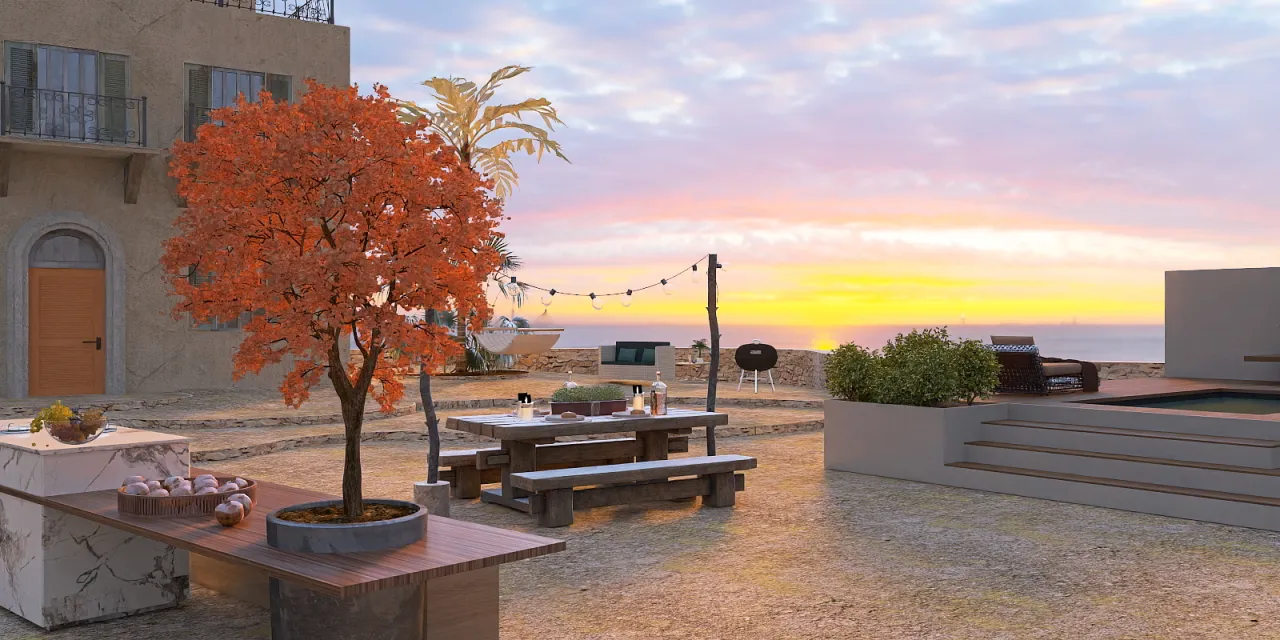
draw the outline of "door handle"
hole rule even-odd
[[[94,340],[90,340],[82,341],[83,344],[95,344],[95,350],[102,350],[102,339],[103,338],[99,337]]]

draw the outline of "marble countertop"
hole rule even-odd
[[[94,440],[86,444],[72,445],[61,443],[44,432],[4,432],[5,429],[13,425],[26,425],[30,421],[18,420],[0,420],[0,448],[7,448],[40,455],[50,455],[73,454],[78,452],[123,449],[152,445],[184,443],[189,440],[185,437],[123,427],[119,427],[114,431],[104,433]]]

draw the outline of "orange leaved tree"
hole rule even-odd
[[[167,242],[162,264],[173,277],[173,291],[180,299],[172,312],[206,322],[213,318],[248,318],[234,361],[236,377],[259,372],[268,364],[284,363],[287,373],[280,387],[286,404],[297,407],[309,397],[309,390],[327,376],[340,400],[345,429],[343,504],[348,519],[363,513],[359,435],[368,394],[389,412],[404,392],[399,379],[416,359],[428,370],[460,351],[444,326],[405,318],[405,310],[464,307],[483,311],[471,320],[477,330],[490,312],[482,285],[501,259],[488,245],[501,215],[500,202],[487,195],[491,185],[466,166],[425,121],[409,124],[397,120],[398,104],[381,85],[368,97],[351,88],[311,84],[299,104],[275,102],[264,92],[259,101],[214,111],[194,143],[175,142],[171,171],[189,208],[175,222],[179,234]],[[359,366],[343,364],[352,338],[363,358]]]

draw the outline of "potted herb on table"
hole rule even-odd
[[[566,412],[571,412],[578,415],[589,416],[609,415],[615,412],[624,411],[628,409],[624,391],[621,386],[605,384],[601,385],[578,386],[560,388],[553,393],[551,401],[551,415],[559,415]]]
[[[328,379],[340,401],[346,437],[341,499],[286,507],[268,516],[268,544],[294,552],[339,553],[385,549],[412,543],[426,536],[425,510],[411,502],[363,497],[360,443],[366,402],[370,394],[387,413],[404,396],[401,378],[419,361],[429,371],[461,351],[443,326],[407,318],[402,311],[463,306],[474,310],[477,327],[489,312],[482,281],[497,267],[498,255],[487,246],[501,215],[500,203],[487,195],[487,183],[453,154],[438,135],[429,135],[426,122],[400,123],[396,106],[384,87],[376,86],[374,95],[360,96],[354,87],[328,87],[309,82],[309,90],[298,104],[277,103],[265,91],[257,102],[214,111],[211,119],[221,124],[201,126],[196,142],[176,142],[171,170],[189,207],[176,220],[178,235],[167,242],[162,264],[173,277],[176,317],[187,313],[201,322],[213,317],[249,317],[234,357],[236,378],[279,364],[287,370],[280,388],[286,405],[301,406],[314,386]],[[421,585],[345,599],[315,593],[293,583],[272,583],[272,606],[283,624],[325,629],[321,637],[414,638],[408,626],[372,614],[374,605],[401,608],[387,598],[403,598],[405,607],[421,606]],[[362,357],[358,366],[342,361],[352,341]],[[217,276],[196,280],[183,277],[192,270]]]

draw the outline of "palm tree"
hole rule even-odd
[[[495,196],[505,200],[518,183],[518,176],[510,157],[512,153],[523,151],[540,161],[544,153],[549,152],[568,162],[558,143],[549,137],[555,123],[563,125],[550,101],[544,98],[531,98],[518,103],[494,105],[486,104],[503,81],[511,79],[533,69],[525,66],[511,65],[495,71],[486,83],[480,86],[463,78],[434,77],[420,84],[434,89],[436,105],[435,110],[406,101],[401,103],[401,120],[410,122],[429,117],[433,129],[455,148],[460,160],[495,182]],[[483,146],[485,139],[496,132],[518,132],[516,137]],[[542,118],[546,129],[523,122],[526,112]]]

